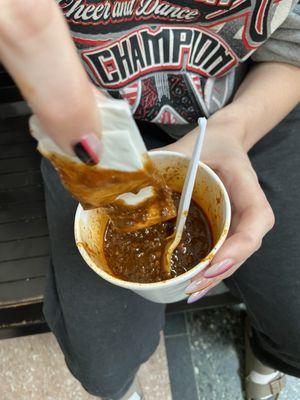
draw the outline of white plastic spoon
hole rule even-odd
[[[199,126],[199,133],[196,139],[191,160],[190,161],[187,173],[181,195],[174,232],[167,243],[165,248],[164,257],[164,266],[165,270],[169,275],[171,266],[171,258],[174,251],[177,247],[180,242],[187,217],[191,201],[199,162],[204,140],[207,122],[206,118],[199,118],[198,122]]]

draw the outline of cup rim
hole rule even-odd
[[[95,271],[98,275],[107,281],[117,286],[136,291],[142,291],[152,289],[160,289],[174,286],[187,281],[200,272],[207,266],[223,244],[227,236],[229,230],[231,219],[231,206],[227,190],[219,177],[211,168],[199,160],[198,165],[210,175],[218,185],[222,192],[225,204],[225,219],[223,228],[219,239],[207,256],[196,265],[188,271],[174,278],[162,281],[150,283],[144,283],[125,281],[119,278],[113,276],[98,267],[90,257],[84,247],[85,246],[77,246],[78,242],[82,242],[81,238],[79,221],[80,219],[80,215],[85,211],[80,204],[78,204],[74,221],[74,230],[75,242],[79,252],[89,267]],[[185,159],[190,159],[182,153],[164,150],[153,150],[148,153],[164,156],[163,155],[169,156],[171,155]]]

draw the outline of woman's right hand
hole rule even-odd
[[[64,18],[57,4],[52,0],[0,0],[0,60],[10,73],[44,129],[61,148],[69,154],[73,151],[77,152],[85,162],[99,162],[101,144],[99,139],[101,128],[99,120],[92,86],[77,54]]]

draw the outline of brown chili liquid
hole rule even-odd
[[[213,245],[211,229],[208,221],[202,209],[192,200],[182,239],[179,245],[172,255],[171,264],[171,275],[165,274],[163,266],[163,256],[167,238],[172,235],[177,220],[173,219],[150,227],[133,232],[123,232],[117,229],[110,220],[107,225],[104,237],[104,252],[108,265],[115,276],[123,280],[134,282],[147,283],[160,281],[176,277],[192,268],[209,253]],[[177,208],[180,200],[180,194],[173,192],[173,199]]]

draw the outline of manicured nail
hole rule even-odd
[[[95,165],[99,163],[100,159],[101,147],[101,143],[97,135],[93,134],[89,134],[84,136],[83,136],[80,141],[73,146],[74,151],[78,158],[83,162],[88,165]]]
[[[187,294],[191,294],[195,292],[198,292],[204,289],[209,285],[211,284],[211,280],[201,277],[199,280],[193,282],[186,288],[185,293]]]
[[[219,263],[213,265],[206,270],[203,275],[206,278],[213,278],[223,274],[233,267],[235,263],[234,260],[230,259],[227,259]]]
[[[189,304],[193,303],[199,300],[203,297],[208,293],[209,289],[205,289],[207,290],[204,290],[194,293],[190,296],[189,297],[187,301],[188,305]]]

